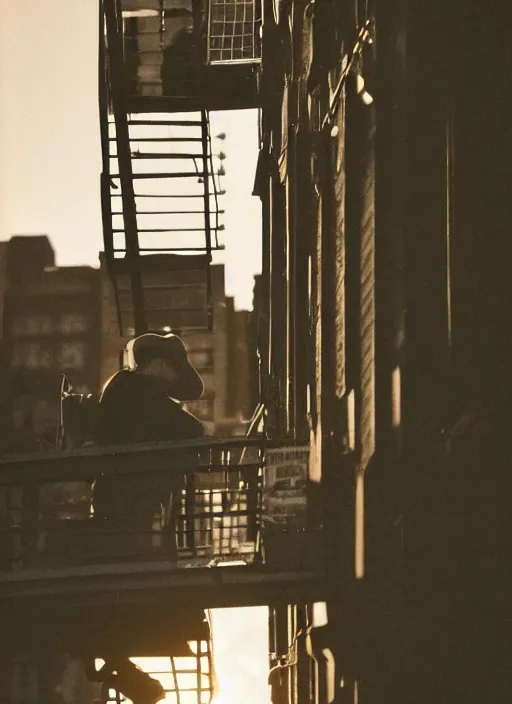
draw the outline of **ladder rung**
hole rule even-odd
[[[185,159],[189,158],[193,159],[197,159],[204,158],[202,154],[171,153],[153,153],[155,154],[147,153],[142,153],[132,152],[132,157],[135,159]]]
[[[139,194],[135,194],[135,198],[199,198],[204,198],[204,193],[199,193],[197,194]],[[122,198],[122,193],[111,193],[111,198]],[[220,194],[216,194],[215,192],[210,192],[208,197],[214,197]]]
[[[136,142],[189,142],[201,142],[203,138],[199,137],[158,137],[150,138],[146,137],[142,138],[131,136],[129,141]],[[109,141],[113,142],[117,141],[117,136],[112,136],[114,137],[109,137]]]
[[[152,247],[150,248],[139,248],[138,252],[170,252],[183,251],[208,252],[209,250],[204,247],[185,247],[163,248],[158,248]],[[212,245],[210,249],[212,251],[217,251],[226,249],[224,245]],[[114,253],[124,253],[128,250],[124,249],[113,248]]]
[[[138,233],[159,233],[178,232],[182,233],[199,232],[204,232],[206,228],[186,228],[138,228]],[[112,232],[116,234],[123,233],[125,232],[124,228],[113,228]],[[210,229],[211,231],[222,230],[222,226],[218,227],[211,226]]]
[[[194,214],[203,215],[205,210],[200,210],[186,211],[181,210],[179,211],[137,211],[137,215],[190,215]],[[112,216],[122,216],[125,214],[121,211],[116,211],[111,213]],[[226,212],[223,210],[216,210],[211,213],[215,213],[220,215]]]
[[[145,174],[147,173],[139,174],[135,173],[131,175],[133,179],[157,179],[180,178],[187,178],[191,177],[198,178],[202,178],[209,177],[210,173],[200,172],[176,172],[174,173],[155,173]],[[117,174],[111,174],[110,177],[112,179],[119,179],[121,175]]]
[[[156,125],[159,126],[201,126],[203,122],[195,120],[129,120],[128,123],[129,126],[133,125],[146,126]]]

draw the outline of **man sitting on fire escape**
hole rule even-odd
[[[182,408],[181,402],[199,399],[203,392],[203,383],[200,376],[190,364],[183,342],[178,336],[171,334],[165,336],[149,333],[133,339],[131,346],[135,366],[133,370],[123,369],[112,377],[105,387],[99,403],[100,423],[100,443],[107,445],[124,445],[144,442],[173,441],[204,437],[205,431],[201,422]],[[96,480],[93,491],[94,514],[96,518],[124,524],[144,530],[151,530],[155,516],[163,504],[168,501],[172,492],[180,492],[184,480],[178,477],[173,480],[168,474],[150,473],[125,477],[103,476]]]

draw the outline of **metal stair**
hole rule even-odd
[[[204,110],[198,119],[183,120],[139,119],[128,120],[132,174],[133,179],[140,252],[161,252],[198,251],[208,254],[219,248],[218,233],[224,228],[220,223],[219,192],[214,173],[208,115]],[[122,205],[122,189],[115,123],[110,118],[108,123],[109,135],[109,178],[112,226],[112,247],[115,259],[122,257],[126,250],[125,234],[126,229]],[[167,232],[171,237],[152,236]]]
[[[211,327],[211,302],[210,265],[213,251],[222,249],[217,235],[223,228],[219,203],[220,188],[216,179],[208,112],[205,108],[193,113],[179,114],[166,113],[128,114],[127,80],[123,58],[122,16],[119,3],[114,0],[102,0],[100,11],[100,119],[103,163],[102,184],[102,202],[105,257],[117,300],[121,334],[141,333],[156,326],[147,319],[151,316],[151,283],[158,271],[159,307],[162,300],[162,288],[172,288],[175,273],[181,269],[191,272],[189,285],[204,286],[203,322],[195,315],[193,327]],[[168,281],[163,281],[162,273],[168,269]],[[130,305],[126,307],[128,284]],[[165,305],[172,306],[172,294]],[[179,260],[176,255],[189,255]],[[125,303],[124,307],[119,305],[121,298]],[[182,276],[179,285],[184,286]]]

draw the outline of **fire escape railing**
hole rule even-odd
[[[279,487],[270,457],[283,453],[282,444],[256,437],[106,448],[88,448],[78,451],[0,460],[0,573],[6,570],[153,560],[171,560],[179,567],[210,566],[219,562],[272,563],[267,550],[277,531],[271,529],[266,549],[264,526],[285,509],[289,519],[303,516],[307,502],[306,477],[289,477],[292,459],[284,463],[286,487]],[[306,528],[293,521],[295,532],[303,533]],[[289,537],[290,522],[282,528]],[[150,496],[149,511],[143,497]],[[294,546],[286,544],[287,553]]]
[[[261,59],[261,47],[260,32],[262,20],[262,2],[258,0],[207,0],[207,60],[210,65],[219,65],[249,63],[259,63]]]

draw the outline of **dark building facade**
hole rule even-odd
[[[100,380],[100,306],[99,271],[89,267],[56,267],[53,250],[46,236],[14,237],[6,244],[6,254],[2,348],[3,365],[2,395],[3,411],[2,434],[2,447],[4,452],[21,452],[54,446],[57,428],[60,398],[60,381],[62,373],[66,374],[76,391],[83,393],[98,393]]]
[[[505,472],[511,447],[502,430],[511,387],[510,287],[505,263],[512,213],[507,193],[511,180],[509,128],[512,104],[503,87],[512,70],[510,51],[504,38],[507,10],[504,2],[315,2],[265,3],[261,84],[263,138],[255,190],[262,200],[264,233],[263,312],[269,318],[269,342],[260,339],[263,397],[268,407],[268,433],[311,443],[310,481],[323,523],[332,537],[323,545],[332,576],[328,626],[318,633],[317,652],[331,651],[337,674],[314,699],[319,702],[333,686],[332,701],[386,702],[475,701],[477,692],[498,703],[510,689],[503,652],[506,604],[491,586],[495,578],[510,583],[504,535],[510,534],[509,512],[499,494],[510,481]],[[285,629],[310,622],[300,608],[294,615],[275,614]],[[315,663],[317,682],[330,681],[321,659]],[[309,695],[299,687],[294,696],[301,702]],[[486,444],[482,428],[492,428]]]
[[[251,408],[251,400],[249,394],[249,390],[251,383],[249,364],[248,334],[249,324],[249,311],[235,309],[233,297],[226,297],[228,357],[227,370],[228,397],[227,401],[227,416],[233,419],[246,420],[251,417],[254,408]]]

